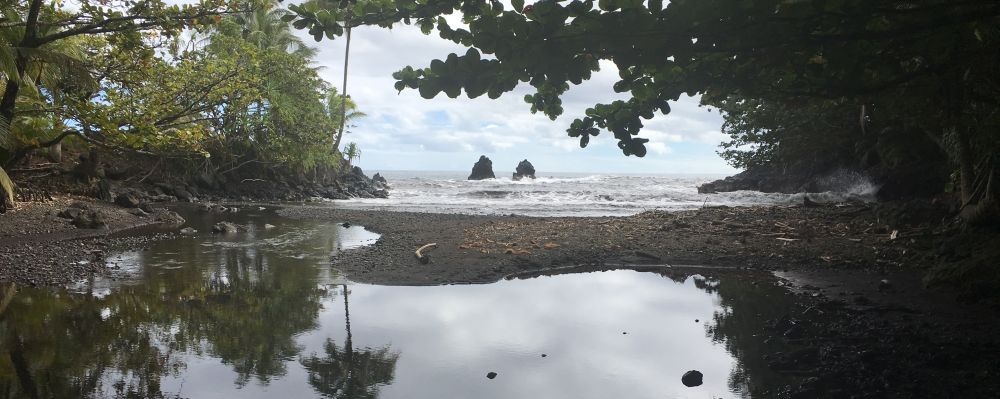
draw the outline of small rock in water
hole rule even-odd
[[[345,222],[341,224],[342,227],[347,228],[351,227],[351,223],[347,222]]]
[[[878,290],[880,291],[884,291],[888,290],[892,288],[891,283],[890,281],[886,279],[881,279],[878,285]]]
[[[197,230],[193,228],[189,227],[185,227],[187,228],[180,229],[179,233],[183,235],[192,235],[198,232],[197,231]]]
[[[699,319],[695,319],[696,324],[697,323],[700,322]]]
[[[268,230],[275,229],[277,226],[270,224],[265,224],[264,227],[265,230]]]
[[[487,378],[492,380],[492,379],[496,378],[498,374],[495,372],[490,372],[486,374]]]
[[[681,381],[685,386],[690,387],[694,387],[702,385],[703,381],[703,374],[696,370],[690,370],[683,374]]]
[[[229,222],[220,222],[213,225],[212,230],[213,233],[217,233],[230,234],[238,232],[239,229],[238,226],[233,223]]]
[[[541,357],[547,357],[547,354],[543,354],[545,353],[541,354]]]

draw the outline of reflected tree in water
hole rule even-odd
[[[339,347],[333,340],[327,339],[324,345],[325,357],[320,357],[315,354],[301,360],[302,365],[306,368],[309,374],[308,380],[315,390],[325,397],[348,399],[377,399],[379,387],[390,384],[393,380],[398,353],[391,352],[388,347],[373,349],[368,347],[357,351],[353,347],[353,340],[350,325],[349,300],[349,292],[345,284],[342,288],[344,298],[346,339],[343,347]]]

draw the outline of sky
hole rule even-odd
[[[368,116],[356,122],[342,141],[357,143],[363,153],[357,164],[367,170],[416,170],[467,171],[482,154],[490,158],[496,171],[512,171],[521,159],[528,159],[539,172],[620,173],[695,173],[727,174],[736,172],[716,154],[717,145],[726,138],[720,131],[722,120],[719,113],[698,105],[698,98],[684,98],[671,105],[672,112],[644,122],[646,126],[639,136],[650,139],[645,158],[624,157],[610,133],[606,132],[591,140],[587,148],[580,148],[578,139],[569,137],[565,131],[573,119],[582,116],[586,108],[625,97],[611,90],[618,74],[614,64],[606,61],[591,80],[573,88],[563,96],[564,114],[554,121],[543,115],[530,113],[530,105],[523,102],[524,95],[533,92],[526,82],[494,101],[487,97],[450,99],[442,93],[430,100],[422,99],[416,90],[406,89],[399,94],[393,87],[392,73],[408,65],[418,68],[426,67],[432,59],[443,59],[450,53],[464,54],[465,48],[432,34],[424,36],[417,27],[401,25],[390,30],[371,27],[356,28],[352,36],[348,83],[348,94]],[[307,43],[320,50],[315,63],[322,68],[319,75],[340,89],[342,80],[345,39],[315,41],[300,31]]]

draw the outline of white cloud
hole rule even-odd
[[[617,79],[617,71],[612,63],[602,61],[602,70],[582,85],[574,87],[563,97],[564,114],[554,122],[540,114],[533,115],[521,98],[533,90],[526,83],[495,101],[485,97],[449,99],[442,94],[431,100],[422,99],[415,90],[395,91],[391,74],[405,66],[424,67],[433,59],[446,57],[450,53],[465,53],[465,48],[432,35],[425,36],[415,27],[398,25],[395,29],[359,28],[354,31],[351,46],[348,92],[369,117],[359,121],[345,140],[357,142],[364,150],[361,166],[371,169],[420,169],[465,170],[482,154],[491,156],[497,169],[509,168],[503,162],[528,158],[537,164],[542,157],[551,157],[556,171],[628,172],[633,171],[649,172],[659,170],[666,164],[691,165],[682,169],[693,172],[725,173],[733,171],[715,154],[715,147],[725,137],[718,131],[722,121],[719,115],[699,107],[697,98],[683,98],[672,105],[672,113],[649,120],[640,136],[651,140],[647,157],[641,160],[629,159],[623,156],[609,133],[593,138],[587,149],[580,149],[578,139],[566,136],[565,130],[573,119],[582,116],[585,109],[597,103],[626,98],[623,94],[614,93],[611,87]],[[314,44],[320,51],[317,59],[323,78],[339,87],[343,68],[343,38]],[[424,159],[412,166],[400,165],[402,159]]]

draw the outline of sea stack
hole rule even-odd
[[[492,168],[492,162],[489,158],[484,155],[482,155],[479,159],[474,165],[471,173],[467,180],[478,180],[489,179],[496,178]]]
[[[511,179],[516,181],[525,178],[535,179],[535,169],[529,161],[525,159],[518,164],[514,173]]]

